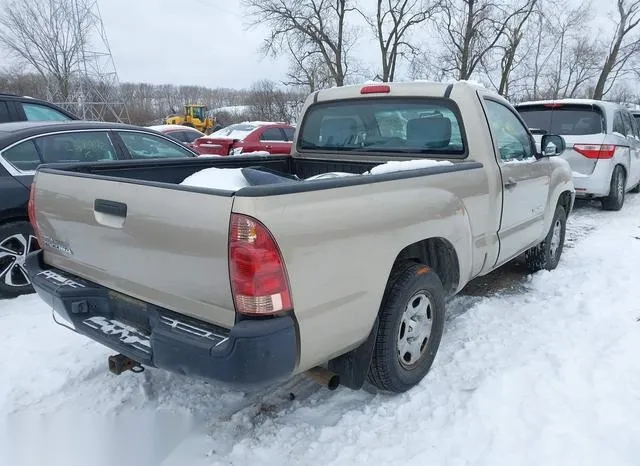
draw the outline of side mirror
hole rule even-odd
[[[541,139],[541,155],[544,157],[548,157],[557,156],[562,154],[566,148],[566,144],[563,136],[544,134]]]

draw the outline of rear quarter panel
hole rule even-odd
[[[296,318],[299,326],[301,346],[299,370],[305,370],[354,348],[368,336],[376,317],[393,263],[402,249],[415,242],[432,237],[446,238],[453,246],[458,256],[461,279],[459,289],[482,267],[486,247],[476,248],[474,242],[484,244],[489,202],[488,181],[485,169],[479,169],[345,187],[276,196],[256,197],[235,197],[233,211],[254,216],[267,226],[274,235],[282,251],[290,281]]]

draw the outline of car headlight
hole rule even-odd
[[[236,147],[232,149],[231,154],[232,155],[238,155],[242,153],[243,148],[241,147]]]

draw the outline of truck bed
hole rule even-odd
[[[290,177],[296,175],[302,178],[328,172],[363,173],[378,164],[370,162],[351,162],[299,159],[271,156],[244,157],[204,158],[189,160],[132,161],[41,166],[36,176],[35,200],[38,224],[43,244],[44,260],[47,264],[120,293],[226,328],[234,326],[236,315],[230,286],[228,263],[228,235],[231,216],[242,198],[260,209],[283,212],[294,200],[283,195],[315,191],[324,201],[311,201],[310,209],[326,208],[330,199],[348,198],[353,192],[325,194],[321,191],[343,187],[353,189],[360,185],[482,168],[480,163],[470,162],[372,175],[300,181]],[[236,191],[179,185],[185,178],[201,170],[212,168],[237,168],[254,167],[284,176],[271,176]]]

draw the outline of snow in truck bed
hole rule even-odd
[[[234,191],[250,185],[242,173],[242,169],[234,168],[217,168],[214,167],[201,170],[187,177],[180,183],[181,185],[197,187],[221,189]],[[388,162],[376,166],[361,175],[390,173],[394,172],[448,165],[453,163],[449,161],[423,160],[393,161]],[[312,176],[307,180],[345,176],[355,176],[355,174],[338,172],[332,172]]]
[[[261,397],[153,369],[138,375],[127,373],[117,377],[107,372],[106,358],[112,352],[51,322],[51,312],[36,295],[0,301],[0,337],[4,355],[0,360],[0,464],[13,466],[104,465],[270,465],[549,466],[637,466],[640,456],[640,306],[637,289],[640,252],[640,195],[630,195],[621,212],[603,212],[598,206],[579,207],[569,221],[568,242],[558,270],[522,278],[520,291],[504,291],[486,298],[456,297],[449,305],[445,334],[432,371],[418,387],[403,395],[392,397],[342,389],[330,393],[302,379]],[[296,401],[288,401],[289,392],[296,393]]]

